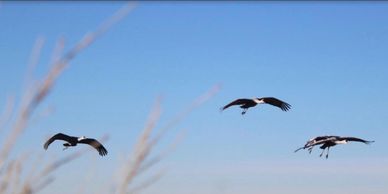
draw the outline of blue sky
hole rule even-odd
[[[205,104],[197,109],[167,135],[163,145],[167,143],[179,129],[185,129],[187,134],[176,150],[156,168],[168,168],[164,178],[143,193],[191,193],[195,194],[242,193],[309,193],[313,190],[318,193],[384,193],[387,189],[387,129],[388,65],[388,24],[388,3],[330,2],[247,2],[243,3],[225,2],[140,2],[129,15],[78,56],[61,76],[52,92],[37,113],[36,119],[24,135],[16,150],[22,152],[27,150],[56,158],[70,154],[73,150],[62,151],[61,144],[55,144],[42,154],[42,145],[48,136],[61,131],[69,134],[96,137],[109,133],[110,139],[106,144],[110,154],[105,159],[90,153],[56,172],[57,181],[41,193],[57,192],[67,185],[80,184],[69,178],[83,170],[90,171],[99,177],[96,182],[105,184],[119,163],[121,154],[130,151],[138,134],[145,122],[156,97],[163,94],[162,115],[158,127],[162,126],[197,97],[216,84],[221,84],[221,91]],[[42,76],[47,72],[52,50],[58,37],[65,36],[67,50],[88,32],[94,31],[102,21],[125,3],[91,2],[32,3],[2,2],[0,9],[0,108],[4,107],[7,94],[20,95],[31,50],[37,38],[42,37],[45,43],[35,75]],[[326,134],[360,137],[377,142],[369,146],[355,143],[332,148],[329,160],[319,158],[318,148],[310,155],[304,152],[292,152],[312,137]],[[267,105],[252,108],[242,117],[240,108],[234,107],[220,113],[219,108],[235,98],[273,96],[292,104],[292,110],[286,113]],[[55,111],[49,116],[39,120],[39,113],[52,106]],[[94,165],[87,165],[92,158]],[[75,192],[71,189],[62,193]]]

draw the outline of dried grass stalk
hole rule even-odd
[[[39,60],[40,55],[44,42],[44,38],[37,39],[30,58],[26,79],[26,83],[34,83],[27,86],[27,88],[22,96],[20,106],[16,114],[15,122],[12,123],[9,133],[5,138],[0,150],[0,193],[15,193],[25,194],[34,193],[41,190],[54,180],[50,174],[56,169],[80,156],[85,150],[80,151],[67,157],[61,159],[47,166],[40,171],[36,177],[30,173],[27,180],[24,181],[20,179],[21,175],[24,171],[22,167],[26,165],[30,161],[22,157],[16,160],[10,160],[9,156],[22,133],[23,133],[30,123],[31,117],[37,108],[45,99],[49,93],[54,87],[56,81],[63,71],[69,64],[69,62],[98,38],[129,13],[134,7],[134,2],[129,2],[110,17],[99,26],[96,31],[86,34],[70,51],[59,57],[64,47],[64,42],[62,37],[58,42],[53,55],[53,61],[50,69],[41,81],[35,82],[32,79],[32,72]],[[13,111],[13,99],[6,103],[6,108],[0,119],[0,126],[1,128],[9,121]],[[31,171],[36,172],[35,167]]]
[[[146,186],[150,185],[160,178],[161,174],[155,175],[150,178],[139,185],[132,188],[133,189],[128,189],[129,185],[131,185],[135,178],[136,178],[146,171],[159,162],[169,153],[176,147],[178,140],[181,140],[181,136],[177,136],[176,141],[170,144],[170,148],[158,154],[154,157],[149,160],[146,159],[150,157],[153,150],[157,145],[159,141],[168,130],[172,128],[181,121],[191,112],[196,108],[201,105],[216,94],[220,90],[220,85],[217,85],[203,95],[198,98],[185,109],[180,113],[175,116],[167,125],[161,128],[161,129],[154,138],[151,138],[151,134],[160,116],[161,109],[160,106],[160,97],[157,101],[155,106],[151,112],[148,120],[146,126],[142,132],[136,145],[133,154],[128,161],[128,165],[124,165],[125,169],[120,172],[124,172],[123,173],[121,181],[118,186],[119,188],[117,193],[121,194],[137,192],[141,190]]]
[[[5,128],[6,124],[10,121],[12,115],[12,111],[14,107],[15,103],[14,101],[14,97],[12,96],[8,96],[5,105],[5,107],[0,117],[0,131]]]
[[[13,149],[19,137],[25,130],[30,123],[31,117],[37,108],[46,98],[49,93],[55,86],[55,82],[69,64],[80,52],[86,48],[115,24],[128,14],[134,7],[134,3],[130,2],[119,10],[111,17],[102,23],[94,32],[86,34],[77,44],[61,57],[59,57],[64,47],[64,39],[60,38],[53,52],[52,65],[48,72],[41,81],[33,82],[32,78],[27,76],[27,83],[37,83],[28,87],[22,98],[21,103],[16,115],[16,119],[0,150],[0,193],[27,194],[36,193],[51,183],[54,179],[52,175],[55,170],[79,157],[85,152],[91,149],[84,149],[39,168],[33,166],[26,179],[21,179],[25,166],[29,160],[25,158],[20,157],[16,160],[10,160],[9,156]],[[182,138],[178,135],[175,141],[169,145],[167,149],[159,153],[153,153],[153,151],[165,133],[181,121],[192,111],[217,93],[221,86],[217,85],[194,101],[190,106],[177,115],[156,133],[155,137],[152,137],[157,122],[161,115],[160,99],[158,99],[154,108],[151,112],[144,128],[139,136],[138,141],[135,145],[133,153],[121,169],[123,173],[120,178],[120,182],[116,191],[121,194],[128,193],[137,193],[153,184],[162,177],[165,171],[160,171],[136,186],[132,184],[134,180],[157,164],[177,147],[178,143]],[[40,53],[44,43],[44,39],[38,39],[32,53],[29,65],[28,76],[32,75],[32,71],[35,67],[39,60]],[[6,109],[0,118],[0,127],[9,120],[13,110],[13,101],[7,103]],[[42,163],[39,157],[35,162]],[[105,141],[104,137],[101,141]]]

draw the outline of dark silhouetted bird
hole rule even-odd
[[[320,157],[324,154],[325,149],[327,148],[327,151],[326,158],[328,158],[329,152],[330,147],[337,146],[335,145],[342,144],[346,144],[351,141],[360,142],[367,144],[373,143],[375,141],[369,141],[358,138],[352,137],[329,136],[318,136],[318,137],[311,139],[302,147],[294,151],[296,152],[302,149],[306,149],[306,147],[309,151],[310,154],[314,146],[318,145],[322,145],[320,147],[321,150],[322,148],[322,154],[321,152]]]
[[[63,144],[63,146],[65,146],[64,150],[71,146],[75,146],[79,143],[86,144],[88,144],[93,147],[98,151],[101,156],[107,155],[108,152],[107,151],[102,144],[95,139],[90,138],[86,138],[85,136],[78,137],[70,136],[60,133],[59,133],[48,139],[44,145],[44,149],[48,150],[47,149],[50,144],[56,140],[62,140],[68,142]]]
[[[284,111],[288,111],[291,107],[291,105],[276,98],[272,97],[263,97],[263,98],[243,99],[238,99],[232,102],[221,108],[221,111],[226,109],[230,107],[230,106],[239,105],[243,110],[242,114],[243,116],[246,112],[248,108],[256,106],[258,104],[264,104],[264,103],[272,105],[278,107],[282,110]]]

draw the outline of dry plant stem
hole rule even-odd
[[[0,189],[0,193],[5,193],[7,191],[9,182],[7,179],[11,179],[12,178],[12,174],[15,163],[15,161],[11,161],[7,166],[5,174],[6,175],[3,177],[1,178],[6,179],[1,181]]]
[[[133,158],[133,162],[129,165],[128,169],[124,171],[127,174],[123,180],[124,180],[119,187],[120,187],[119,192],[121,194],[127,193],[127,187],[133,180],[136,177],[142,172],[150,168],[162,159],[168,152],[163,152],[150,160],[149,163],[145,161],[152,151],[160,139],[166,132],[167,130],[171,128],[178,123],[193,110],[202,104],[213,96],[219,91],[220,87],[218,84],[209,91],[195,100],[189,107],[179,114],[160,131],[155,138],[151,139],[150,135],[160,115],[160,102],[156,103],[156,107],[151,113],[148,121],[146,126],[135,147],[135,152]],[[173,149],[176,145],[174,143],[172,147]],[[149,181],[153,183],[155,181]]]
[[[21,160],[17,160],[15,167],[15,174],[16,174],[14,179],[12,180],[10,188],[20,188],[21,182],[21,174],[23,170],[22,167],[23,169],[23,163],[26,161]]]
[[[130,194],[134,194],[139,192],[147,188],[151,185],[155,183],[162,178],[162,177],[165,173],[164,169],[163,171],[160,171],[146,181],[141,184],[126,192],[126,193]]]
[[[177,124],[186,116],[196,108],[205,102],[216,94],[220,89],[220,85],[216,85],[213,87],[207,92],[195,100],[194,101],[189,107],[179,114],[170,122],[164,127],[161,130],[157,135],[156,137],[150,140],[149,145],[150,149],[156,144],[157,144],[160,139],[167,131],[169,129],[173,127]],[[175,141],[175,143],[171,144],[169,149],[164,152],[161,153],[142,165],[138,172],[140,173],[141,172],[145,171],[158,162],[164,158],[169,153],[173,151],[176,147],[179,141],[181,141],[182,137]]]
[[[42,165],[40,164],[43,164],[44,157],[41,153],[39,156],[34,158],[35,160],[36,161],[32,162],[31,168],[26,176],[26,180],[28,181],[32,181],[34,177],[33,177],[37,171],[38,171],[40,166]]]
[[[8,96],[6,102],[5,108],[0,117],[0,131],[4,128],[9,121],[11,117],[14,106],[14,97],[12,96]]]
[[[20,181],[19,180],[21,173],[21,171],[22,163],[28,159],[28,155],[26,154],[21,154],[18,158],[9,162],[2,170],[4,170],[4,174],[2,171],[1,175],[2,175],[0,178],[1,178],[0,183],[1,181],[0,192],[1,193],[5,193],[9,190],[13,191],[12,190],[16,187],[12,187],[12,185],[16,184]]]
[[[12,150],[19,137],[30,123],[31,117],[36,109],[47,96],[50,91],[54,86],[56,81],[71,60],[80,52],[91,44],[94,40],[100,36],[114,24],[125,16],[133,7],[131,2],[128,5],[121,9],[115,14],[101,25],[95,32],[86,36],[79,42],[66,54],[61,58],[58,57],[63,49],[64,45],[63,39],[59,40],[53,54],[53,63],[47,75],[39,82],[32,81],[32,71],[38,62],[41,50],[44,42],[43,39],[37,39],[36,43],[32,52],[29,64],[26,78],[27,86],[21,100],[20,106],[17,112],[15,121],[11,127],[11,129],[0,151],[0,193],[24,194],[28,194],[37,192],[44,188],[54,180],[50,175],[56,169],[80,156],[85,151],[81,151],[59,160],[48,166],[43,168],[37,176],[33,175],[36,168],[32,167],[32,173],[23,181],[21,181],[23,171],[22,167],[27,163],[26,159],[20,158],[15,161],[7,161]],[[1,128],[11,117],[13,109],[13,102],[8,102],[0,121]]]
[[[26,93],[23,95],[20,109],[15,123],[14,124],[13,129],[10,134],[8,138],[6,138],[4,146],[1,148],[3,148],[0,153],[0,169],[3,165],[6,159],[13,146],[16,142],[17,137],[21,134],[27,123],[26,123],[30,115],[31,109],[34,108],[29,105],[29,101],[32,95],[33,94],[30,94],[34,91],[30,91],[30,88],[25,89]],[[27,74],[27,83],[31,77],[29,76],[31,71],[31,68],[35,66],[39,58],[40,53],[43,46],[43,39],[38,38],[34,45],[32,53],[29,62]]]
[[[30,89],[29,84],[33,83],[33,71],[35,70],[40,58],[41,54],[45,41],[46,40],[42,37],[38,37],[35,42],[32,52],[28,61],[27,70],[25,80],[25,86],[27,86],[27,89]]]
[[[63,52],[65,43],[65,39],[62,35],[57,41],[55,46],[53,50],[53,52],[51,56],[50,64],[55,64],[55,62],[60,60],[61,55]]]
[[[183,134],[178,134],[175,139],[166,149],[155,156],[147,161],[146,160],[138,171],[139,174],[147,170],[157,163],[161,161],[164,157],[165,158],[175,150],[180,142],[183,140]]]
[[[85,149],[78,151],[66,157],[60,159],[47,166],[42,171],[40,175],[36,178],[34,178],[34,180],[38,179],[38,180],[44,177],[45,177],[63,165],[70,162],[75,159],[82,155],[85,151],[88,151]]]
[[[44,79],[39,84],[37,88],[26,94],[24,100],[22,100],[22,105],[20,109],[13,129],[7,138],[4,144],[0,153],[0,168],[2,167],[9,154],[17,140],[20,135],[28,125],[28,121],[31,115],[38,105],[42,102],[49,92],[53,87],[55,82],[64,69],[73,58],[80,52],[87,47],[93,42],[100,36],[106,32],[110,27],[120,20],[130,12],[134,8],[132,1],[125,6],[119,10],[111,17],[101,24],[100,26],[94,33],[88,34],[79,42],[62,58],[57,61],[53,64],[51,69]],[[32,57],[33,60],[36,57]]]
[[[46,118],[53,114],[54,110],[53,107],[44,107],[46,108],[37,113],[35,113],[35,115],[31,118],[30,119],[29,125],[32,126],[36,124],[37,123],[38,123],[45,118]]]
[[[32,194],[33,192],[30,186],[31,185],[24,185],[22,189],[18,194]]]
[[[159,98],[153,110],[152,110],[145,127],[140,137],[138,142],[135,146],[134,156],[133,157],[132,163],[129,163],[131,164],[127,166],[127,168],[124,172],[123,182],[118,186],[120,187],[119,192],[121,194],[125,194],[128,186],[136,176],[140,168],[142,163],[148,155],[150,151],[150,148],[148,142],[151,132],[160,116],[161,109],[160,108],[160,98]]]
[[[34,187],[31,187],[31,189],[32,193],[36,193],[43,189],[48,185],[54,181],[54,178],[53,177],[49,177],[47,178],[41,183]]]
[[[135,3],[133,2],[129,2],[115,13],[115,14],[102,23],[96,31],[92,33],[86,34],[82,40],[72,49],[68,52],[62,60],[63,63],[67,63],[72,59],[82,50],[88,46],[93,42],[100,36],[102,35],[116,23],[122,19],[135,7]]]
[[[221,89],[221,85],[219,84],[218,84],[214,86],[208,91],[193,101],[189,107],[182,112],[178,114],[175,118],[164,127],[163,127],[157,135],[150,143],[151,144],[156,144],[159,140],[167,131],[167,130],[171,128],[177,124],[190,113],[196,108],[198,107],[215,95]]]

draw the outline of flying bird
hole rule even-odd
[[[325,149],[327,148],[326,160],[328,158],[329,152],[330,147],[337,146],[335,145],[342,144],[346,144],[351,141],[359,142],[367,144],[373,143],[375,141],[369,141],[358,138],[352,137],[329,136],[318,136],[318,137],[310,139],[304,146],[294,151],[296,152],[302,149],[308,149],[310,154],[314,146],[318,145],[322,145],[320,147],[321,150],[322,148],[322,154],[321,152],[320,156],[321,158],[324,153]]]
[[[336,137],[340,137],[338,136],[320,136],[313,138],[309,139],[303,147],[299,148],[298,149],[293,152],[295,152],[299,151],[299,150],[308,148],[309,153],[311,153],[314,146],[311,146],[311,145],[322,142],[322,140],[327,140],[325,139]]]
[[[49,145],[56,140],[62,140],[68,142],[63,144],[63,146],[65,146],[64,150],[71,146],[75,146],[79,143],[86,144],[88,144],[96,149],[99,153],[99,155],[103,156],[107,155],[108,152],[107,151],[103,145],[95,139],[90,138],[86,138],[85,136],[78,137],[70,136],[60,133],[58,133],[46,141],[43,148],[47,150]]]
[[[256,106],[258,104],[269,104],[278,107],[282,110],[284,111],[288,111],[291,107],[291,105],[276,98],[272,97],[263,97],[263,98],[243,99],[238,99],[228,104],[221,108],[221,112],[222,111],[230,107],[235,105],[239,105],[243,110],[244,111],[240,114],[244,115],[246,112],[248,108]]]

